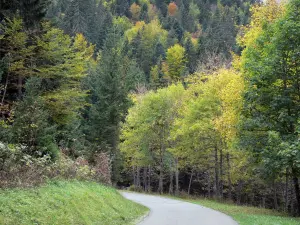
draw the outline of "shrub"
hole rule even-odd
[[[143,187],[139,186],[132,185],[127,189],[130,191],[139,192],[143,192]]]
[[[111,184],[111,171],[110,160],[107,154],[103,153],[96,155],[95,160],[95,166],[90,165],[87,160],[82,157],[73,160],[61,152],[58,156],[56,161],[54,163],[50,155],[45,155],[40,157],[36,157],[28,154],[24,151],[25,147],[18,145],[8,145],[0,142],[0,188],[21,187],[30,187],[42,184],[48,179],[70,179],[89,180],[100,181],[104,183]]]

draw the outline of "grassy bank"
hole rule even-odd
[[[56,224],[63,225],[80,225],[100,224],[103,225],[119,225],[132,224],[133,221],[147,212],[146,208],[123,198],[117,191],[109,187],[102,186],[96,183],[72,181],[73,182],[61,181],[56,181],[42,187],[31,189],[21,190],[23,189],[0,190],[0,224],[11,225],[27,225],[35,224],[52,225]]]
[[[284,214],[277,212],[271,210],[253,207],[239,206],[230,204],[222,203],[210,200],[187,200],[193,203],[197,204],[220,211],[228,215],[229,215],[241,225],[300,225],[300,218],[293,218],[289,217]]]

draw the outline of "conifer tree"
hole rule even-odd
[[[26,28],[30,28],[34,26],[37,26],[41,20],[46,15],[50,0],[11,0],[9,1],[5,0],[1,0],[0,3],[1,6],[0,19],[3,19],[4,16],[10,16],[16,13],[19,13],[23,20]]]
[[[135,88],[135,85],[144,80],[144,76],[135,63],[130,61],[123,53],[124,44],[119,30],[114,26],[108,35],[102,50],[101,53],[101,59],[98,64],[96,70],[91,73],[87,80],[87,85],[91,88],[90,99],[91,107],[89,107],[86,114],[87,116],[87,124],[85,131],[90,142],[95,143],[97,147],[97,151],[102,150],[109,151],[114,157],[118,157],[119,129],[120,122],[124,119],[124,116],[130,104],[128,97],[129,91]],[[118,173],[118,165],[117,160],[113,166],[115,180]]]

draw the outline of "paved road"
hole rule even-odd
[[[122,192],[123,196],[131,200],[146,206],[146,207],[150,208],[150,214],[138,225],[237,225],[237,223],[230,217],[222,213],[194,204],[177,200],[170,199],[162,197],[141,194],[133,193]]]

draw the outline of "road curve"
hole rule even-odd
[[[150,209],[150,214],[138,225],[237,225],[237,223],[230,217],[220,212],[198,205],[182,201],[161,197],[134,193],[122,192],[123,196],[128,199],[144,205]]]

